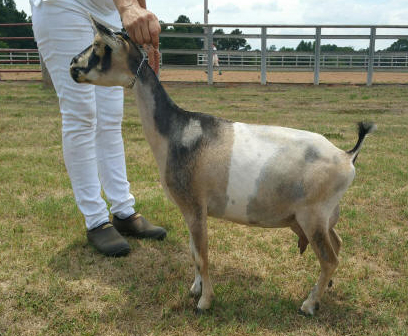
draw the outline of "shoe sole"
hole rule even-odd
[[[138,239],[147,239],[160,240],[160,241],[165,239],[167,235],[167,232],[162,232],[155,235],[136,234],[135,234],[131,232],[118,231],[121,235],[129,237],[134,237]]]
[[[117,251],[111,252],[106,252],[98,251],[106,256],[113,257],[122,257],[128,255],[130,252],[130,248],[124,248],[122,249]]]

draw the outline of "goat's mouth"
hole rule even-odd
[[[79,73],[79,69],[75,68],[76,67],[71,67],[70,70],[70,74],[72,78],[75,82],[78,82]]]
[[[85,82],[85,78],[83,77],[83,73],[80,68],[73,66],[71,66],[70,70],[70,74],[73,80],[78,83],[82,83]]]

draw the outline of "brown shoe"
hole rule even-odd
[[[148,222],[141,214],[136,213],[125,219],[120,219],[114,215],[113,218],[112,223],[119,233],[126,235],[133,236],[137,238],[147,238],[159,240],[163,240],[166,236],[167,233],[165,229],[161,227],[155,226]]]
[[[101,253],[107,256],[119,257],[127,255],[130,251],[130,247],[127,241],[124,239],[110,222],[107,222],[91,230],[87,231],[87,237],[89,242]]]

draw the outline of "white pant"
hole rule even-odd
[[[78,207],[85,217],[86,228],[91,229],[109,220],[109,213],[105,202],[101,195],[101,184],[108,200],[112,205],[110,211],[122,219],[134,214],[134,198],[129,191],[129,184],[127,180],[121,125],[123,113],[123,89],[119,87],[104,87],[75,83],[69,75],[69,66],[73,57],[92,43],[94,34],[88,14],[88,9],[78,4],[60,1],[43,1],[37,6],[32,6],[32,17],[34,34],[38,45],[39,50],[49,71],[59,99],[60,109],[62,116],[62,131],[63,153],[66,167],[71,180],[73,190]]]

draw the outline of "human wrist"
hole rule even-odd
[[[137,0],[113,0],[114,3],[120,15],[121,15],[128,10],[135,7],[138,9],[142,9],[142,8]]]

